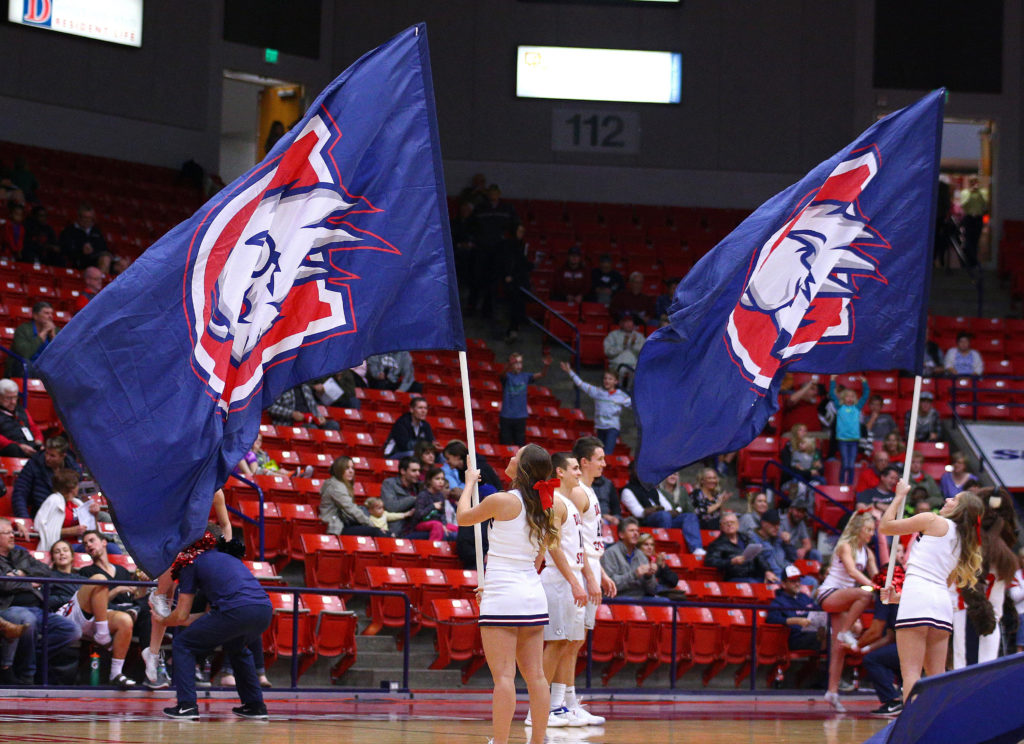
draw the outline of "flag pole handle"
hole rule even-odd
[[[913,450],[916,439],[916,431],[922,383],[922,377],[918,374],[915,379],[910,420],[907,435],[908,439],[902,479],[909,483],[911,463],[913,455]],[[896,563],[895,556],[895,548],[899,535],[893,535],[889,553],[889,562],[885,585],[887,589],[891,588]],[[894,513],[897,519],[904,511],[903,497],[895,497],[897,501]]]
[[[459,359],[465,420],[467,432],[466,439],[468,452],[467,461],[467,468],[471,470],[477,470],[475,439],[469,381],[467,355],[465,351],[458,351]],[[478,523],[473,525],[478,579],[478,588],[482,589],[484,585],[484,567],[481,529],[481,525]],[[471,506],[477,506],[479,502],[479,481],[473,485],[471,496]]]

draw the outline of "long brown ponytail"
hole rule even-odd
[[[554,525],[552,509],[546,510],[542,507],[539,495],[533,486],[536,482],[550,478],[552,471],[552,464],[550,455],[545,449],[535,444],[527,444],[520,452],[517,470],[511,485],[522,495],[526,511],[526,518],[531,538],[542,551],[556,542],[559,533]]]
[[[947,517],[955,523],[960,547],[960,556],[956,566],[950,575],[958,588],[972,587],[978,582],[978,574],[982,566],[983,558],[982,546],[979,539],[981,519],[985,508],[981,499],[976,495],[968,491],[960,492],[957,504]]]

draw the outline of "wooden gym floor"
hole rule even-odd
[[[82,696],[76,691],[32,692],[33,697],[0,697],[0,742],[50,742],[147,744],[201,742],[205,744],[313,744],[345,742],[356,744],[485,744],[490,734],[488,692],[415,693],[412,700],[407,696],[369,696],[272,693],[266,698],[271,717],[267,723],[237,719],[230,711],[238,700],[218,693],[200,699],[201,722],[174,721],[164,717],[160,709],[174,703],[171,695],[142,692]],[[888,722],[867,714],[877,703],[873,697],[850,696],[847,715],[836,715],[817,697],[769,696],[757,697],[693,696],[684,698],[594,699],[587,707],[609,719],[605,726],[548,730],[548,740],[557,744],[678,744],[695,741],[704,744],[776,744],[818,742],[825,744],[860,744]],[[527,740],[522,722],[527,706],[521,699],[510,741],[521,744]]]

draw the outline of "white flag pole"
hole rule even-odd
[[[922,377],[918,374],[915,379],[910,421],[907,433],[907,447],[903,473],[903,480],[909,483],[911,463],[916,436],[917,423],[922,381]],[[894,534],[890,546],[889,563],[885,585],[886,589],[891,588],[894,575],[895,563],[895,546],[899,536]],[[894,514],[897,519],[902,515],[904,509],[903,498],[898,496]]]
[[[471,470],[477,470],[475,443],[475,436],[473,422],[471,397],[470,393],[467,356],[466,351],[458,351],[459,358],[465,419],[467,432],[466,441],[468,450],[467,463],[467,468]],[[484,585],[484,567],[481,528],[480,522],[473,525],[475,542],[476,561],[478,576],[478,588],[482,589]],[[474,485],[471,495],[471,506],[479,505],[479,481]]]

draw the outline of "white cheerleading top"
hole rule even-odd
[[[601,511],[598,499],[592,487],[580,484],[580,486],[586,494],[591,506],[581,515],[582,525],[582,533],[584,544],[584,552],[588,557],[599,558],[603,555],[605,547],[601,530]]]
[[[851,577],[842,561],[834,552],[828,573],[819,590],[824,589],[838,589],[855,587],[860,585],[859,581]],[[856,568],[862,573],[866,571],[868,554],[866,546],[861,548],[853,555]]]
[[[491,520],[488,530],[488,559],[489,565],[496,557],[503,563],[515,562],[529,565],[533,564],[539,552],[537,545],[531,536],[526,516],[526,506],[519,491],[515,489],[509,491],[521,501],[520,513],[514,518],[509,520]]]
[[[948,527],[946,534],[941,537],[922,534],[918,537],[916,544],[910,554],[906,569],[906,578],[915,577],[946,587],[949,582],[950,575],[959,561],[961,549],[957,534],[955,523],[943,517]]]
[[[568,562],[571,569],[577,574],[581,574],[584,563],[584,540],[581,515],[573,502],[569,499],[556,491],[555,497],[565,505],[567,513],[566,519],[560,527],[560,547]],[[542,576],[553,578],[552,574],[562,577],[553,561],[549,561],[542,572]]]

